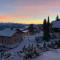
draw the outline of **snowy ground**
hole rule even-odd
[[[29,36],[25,36],[23,42],[20,43],[18,47],[17,45],[17,47],[10,50],[7,52],[11,53],[11,56],[10,57],[5,59],[0,59],[3,60],[23,60],[23,58],[16,53],[19,52],[22,48],[24,45],[28,46],[28,44],[33,44],[31,43],[35,44],[35,38],[36,36],[40,36],[41,37],[42,36],[42,32],[40,33],[35,35]],[[36,58],[32,59],[28,59],[31,60],[60,60],[60,49],[56,49],[56,50],[47,51],[42,53],[41,55]]]
[[[60,49],[55,50],[51,51],[43,52],[41,56],[38,57],[33,59],[28,59],[31,60],[60,60]],[[6,60],[22,60],[24,59],[20,57],[15,53],[13,56],[8,59],[3,59]],[[16,54],[16,55],[15,56],[15,54]]]
[[[60,60],[60,49],[56,49],[58,50],[49,51],[45,52],[40,56],[37,58],[31,60]]]

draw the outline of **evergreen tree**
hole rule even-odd
[[[28,27],[29,32],[32,34],[34,33],[34,29],[33,24],[29,24],[31,25]]]
[[[48,39],[50,39],[50,21],[48,20],[50,20],[48,15],[47,27],[47,31]]]
[[[49,30],[49,24],[50,26],[49,22],[49,18],[48,16],[48,21],[47,23],[45,18],[43,24],[43,40],[45,41],[49,41],[50,37]]]
[[[57,14],[56,21],[59,21],[59,16]]]
[[[46,40],[46,35],[47,37],[46,32],[46,19],[44,19],[43,26],[43,40]]]

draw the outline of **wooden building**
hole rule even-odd
[[[11,45],[15,45],[17,43],[21,42],[23,39],[22,40],[23,36],[23,32],[18,29],[12,29],[14,30],[9,29],[5,29],[5,30],[0,31],[0,45],[4,45],[8,46]]]

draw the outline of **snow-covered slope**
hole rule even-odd
[[[39,33],[40,34],[36,33],[38,34],[30,36],[25,36],[24,39],[17,47],[10,50],[8,52],[12,54],[11,57],[10,57],[7,59],[6,60],[10,59],[11,60],[22,60],[22,58],[18,56],[17,52],[21,51],[25,44],[25,46],[28,46],[29,44],[33,44],[31,43],[35,44],[35,37],[40,35],[41,36],[43,35]],[[42,32],[41,31],[41,33],[42,33]],[[12,57],[13,57],[13,58],[12,59]]]
[[[38,36],[42,36],[42,32],[40,33],[35,35],[29,36],[25,36],[23,42],[22,40],[21,45],[20,43],[17,47],[10,50],[7,52],[11,53],[11,56],[8,58],[3,60],[24,60],[23,57],[18,55],[18,52],[21,51],[21,50],[25,44],[26,47],[28,44],[33,44],[31,43],[35,44],[36,42],[35,41],[35,37]],[[44,52],[43,51],[41,55],[35,58],[31,59],[26,59],[29,60],[60,60],[60,49],[55,49],[57,50],[53,50]]]
[[[49,51],[41,53],[43,54],[41,55],[36,58],[32,59],[27,59],[30,60],[60,60],[60,49],[56,49],[58,50]],[[23,58],[18,56],[16,52],[14,53],[16,54],[12,54],[14,55],[10,57],[9,60],[23,60]],[[8,60],[7,58],[6,60]]]
[[[56,49],[58,50],[49,51],[45,52],[40,56],[37,58],[31,60],[60,60],[60,49]]]

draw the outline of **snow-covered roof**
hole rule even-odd
[[[23,33],[30,31],[28,30],[24,30],[21,32],[25,32]]]
[[[25,32],[23,33],[30,31],[26,28],[27,29],[20,29],[22,28],[18,29],[23,32]]]
[[[60,28],[60,21],[54,21],[52,24],[52,28]]]
[[[0,31],[0,36],[6,36],[10,37],[17,31],[14,29],[12,30],[9,28],[5,29]]]

